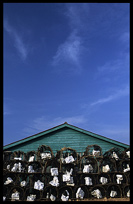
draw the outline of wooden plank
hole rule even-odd
[[[35,151],[37,151],[38,147],[43,144],[50,146],[52,148],[54,155],[58,149],[59,150],[64,147],[70,147],[74,149],[78,152],[84,152],[87,146],[90,145],[96,144],[100,146],[102,149],[103,153],[110,149],[114,147],[121,147],[106,141],[90,136],[92,135],[87,135],[82,132],[69,128],[65,127],[66,128],[60,129],[57,131],[52,132],[44,136],[35,138],[25,143],[21,143],[18,145],[10,148],[7,150],[13,151],[17,151],[17,150],[26,152],[34,150]],[[121,149],[124,150],[124,149],[122,146]]]
[[[31,142],[32,140],[47,136],[47,137],[52,133],[56,133],[61,130],[68,129],[75,130],[75,132],[80,133],[81,133],[82,136],[83,134],[93,138],[96,139],[106,142],[111,143],[109,144],[120,146],[118,147],[122,148],[120,147],[127,148],[130,146],[106,137],[93,133],[82,129],[69,124],[65,122],[65,123],[62,124],[53,128],[47,130],[31,136],[15,142],[8,145],[4,146],[4,150],[11,148],[15,146],[16,147],[18,145],[22,145],[22,143],[24,143]],[[64,135],[65,140],[66,139]],[[82,139],[82,138],[83,137],[79,138]],[[72,139],[72,134],[71,137]]]

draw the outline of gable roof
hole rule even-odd
[[[124,148],[128,148],[129,146],[129,145],[122,143],[106,137],[104,136],[99,135],[95,133],[93,133],[91,132],[77,127],[69,124],[66,122],[64,123],[49,129],[33,135],[17,141],[4,146],[3,149],[5,150],[9,148],[14,147],[18,145],[22,144],[37,138],[41,137],[58,130],[65,128],[65,127],[70,128],[72,129],[88,135],[110,143],[117,145]]]

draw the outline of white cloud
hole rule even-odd
[[[75,30],[68,38],[65,42],[58,47],[56,54],[53,58],[53,65],[57,65],[62,61],[67,61],[72,62],[72,63],[77,65],[79,64],[79,60],[81,48],[81,41],[80,37],[77,36]]]
[[[127,138],[129,138],[129,129],[126,127],[122,127],[122,128],[117,126],[102,124],[91,124],[89,120],[88,122],[88,116],[82,115],[77,115],[79,116],[62,117],[58,117],[51,119],[48,117],[42,116],[37,118],[32,121],[23,129],[23,134],[24,132],[26,136],[29,136],[37,133],[54,127],[64,123],[64,122],[68,122],[69,124],[77,126],[82,128],[88,130],[88,124],[89,126],[89,131],[95,132],[104,136],[123,142],[128,143]]]
[[[76,126],[77,124],[77,126],[85,123],[86,122],[86,118],[82,115],[80,115],[78,116],[62,117],[57,117],[53,119],[51,119],[47,117],[42,116],[35,119],[31,122],[30,123],[28,126],[23,129],[23,133],[24,132],[28,134],[36,134],[38,132],[46,130],[55,126],[57,126],[64,123],[64,122],[68,122],[68,123]]]
[[[121,72],[123,73],[123,71],[127,71],[128,68],[129,70],[129,54],[127,53],[121,53],[121,56],[117,59],[111,60],[107,62],[102,66],[98,66],[97,70],[98,72],[97,76],[98,74],[98,76],[103,74],[104,75],[110,75],[110,73],[115,73],[115,75],[117,71],[122,71]],[[120,76],[120,72],[119,73]]]
[[[100,66],[97,67],[97,72],[95,74],[94,79],[102,78],[103,81],[109,82],[118,81],[118,79],[122,79],[124,75],[125,77],[125,78],[129,79],[129,65],[130,67],[129,60],[129,52],[126,52],[122,51],[117,58],[118,59],[115,59],[105,62],[104,65]]]
[[[14,46],[17,50],[22,60],[25,60],[27,58],[28,52],[28,48],[26,44],[22,38],[14,28],[10,25],[9,24],[7,20],[5,20],[4,23],[4,28],[9,34],[13,39],[14,41]]]
[[[78,36],[77,35],[75,29],[68,38],[63,44],[59,45],[59,46],[55,55],[53,58],[52,65],[56,67],[59,69],[55,71],[59,71],[64,70],[70,71],[73,71],[75,73],[80,73],[82,69],[81,70],[80,59],[82,52],[83,48],[82,43],[82,39]],[[60,65],[62,66],[58,67],[56,66]]]
[[[4,111],[3,112],[4,116],[9,115],[12,113],[8,106],[5,104],[4,105],[3,109]]]
[[[82,69],[81,64],[81,56],[85,48],[83,45],[84,41],[84,37],[83,37],[85,32],[84,32],[87,26],[86,21],[88,13],[89,8],[89,4],[83,3],[70,3],[66,4],[66,11],[64,14],[67,18],[68,19],[68,23],[71,29],[70,35],[68,37],[64,42],[64,43],[59,45],[55,54],[53,58],[52,64],[53,66],[61,65],[62,69],[67,69],[67,71],[72,71],[75,73],[81,73]],[[59,66],[58,66],[58,70],[59,70]]]
[[[99,104],[103,104],[111,101],[119,98],[123,96],[129,95],[129,86],[125,86],[125,88],[121,89],[120,89],[116,91],[112,94],[104,98],[101,98],[96,101],[92,103],[91,102],[91,106],[98,105]]]
[[[98,68],[98,72],[102,73],[103,71],[105,74],[105,71],[109,72],[107,73],[115,71],[119,69],[120,69],[123,64],[123,60],[121,59],[116,59],[118,60],[113,60],[105,63],[103,66],[99,66]]]
[[[65,122],[67,122],[71,124],[76,125],[84,123],[86,119],[85,120],[84,116],[80,116],[64,117],[59,117],[52,119],[51,120],[43,116],[38,118],[37,118],[33,121],[34,125],[34,129],[35,128],[39,130],[43,130],[54,127],[55,126],[59,125]]]
[[[117,141],[124,142],[122,143],[128,144],[130,143],[129,138],[129,128],[128,126],[122,127],[124,126],[112,125],[110,124],[108,125],[104,123],[105,124],[101,124],[95,128],[97,128],[97,133],[104,136]]]
[[[66,9],[67,9],[65,13],[65,14],[69,21],[69,25],[70,25],[72,29],[74,28],[78,30],[82,29],[82,28],[84,29],[87,21],[87,17],[89,14],[89,8],[90,10],[89,6],[90,7],[88,3],[71,3],[69,4],[70,3],[66,4]]]
[[[129,32],[125,32],[121,34],[120,39],[121,42],[125,43],[125,45],[127,45],[128,47],[130,39],[130,35]]]

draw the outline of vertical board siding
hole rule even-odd
[[[78,152],[84,152],[87,146],[90,145],[96,144],[100,146],[102,149],[103,154],[108,150],[114,147],[118,147],[124,150],[124,148],[106,141],[99,139],[96,138],[72,129],[70,128],[65,127],[61,129],[48,134],[37,138],[32,140],[18,145],[10,148],[9,147],[8,151],[22,151],[26,153],[26,152],[31,151],[37,151],[38,147],[41,145],[47,145],[51,147],[53,151],[54,155],[58,149],[59,150],[64,147],[70,147],[74,149]]]

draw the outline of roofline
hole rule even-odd
[[[70,128],[81,132],[85,134],[89,135],[93,137],[95,137],[102,140],[115,144],[119,146],[121,146],[125,148],[127,148],[130,146],[126,144],[112,139],[108,138],[104,136],[100,135],[97,134],[83,129],[67,123],[67,122],[64,123],[54,127],[38,133],[27,137],[17,141],[4,146],[3,149],[5,150],[7,149],[18,145],[24,143],[33,139],[37,139],[35,138],[42,136],[46,134],[48,134],[52,132],[60,129],[65,127],[69,127]]]
[[[100,136],[100,139],[105,141],[105,140],[111,143],[117,143],[117,145],[121,146],[125,146],[129,147],[130,145],[123,143],[113,139],[106,137],[102,135],[99,135],[99,134],[86,130],[85,130],[81,128],[79,128],[73,125],[70,125],[81,130],[83,130],[84,134],[86,131],[86,134],[90,134],[88,135],[96,137],[98,136],[99,137]],[[99,138],[98,137],[98,139],[99,139]],[[118,143],[119,143],[119,144],[118,145]]]
[[[27,140],[23,142],[26,142],[28,140],[29,142],[30,138],[33,139],[31,137],[39,135],[42,136],[39,134],[42,134],[46,132],[46,131],[53,131],[51,130],[59,127],[66,123],[65,121],[65,123],[58,125],[54,127],[48,129],[40,132],[32,135],[24,138],[16,141],[8,144],[3,147],[6,148],[8,146],[9,149],[9,145],[13,145],[14,146],[19,144],[14,144],[20,142],[24,140]],[[57,128],[57,130],[58,130],[58,129]],[[48,133],[49,133],[50,132],[48,132]],[[35,138],[34,137],[34,139],[35,139]]]

